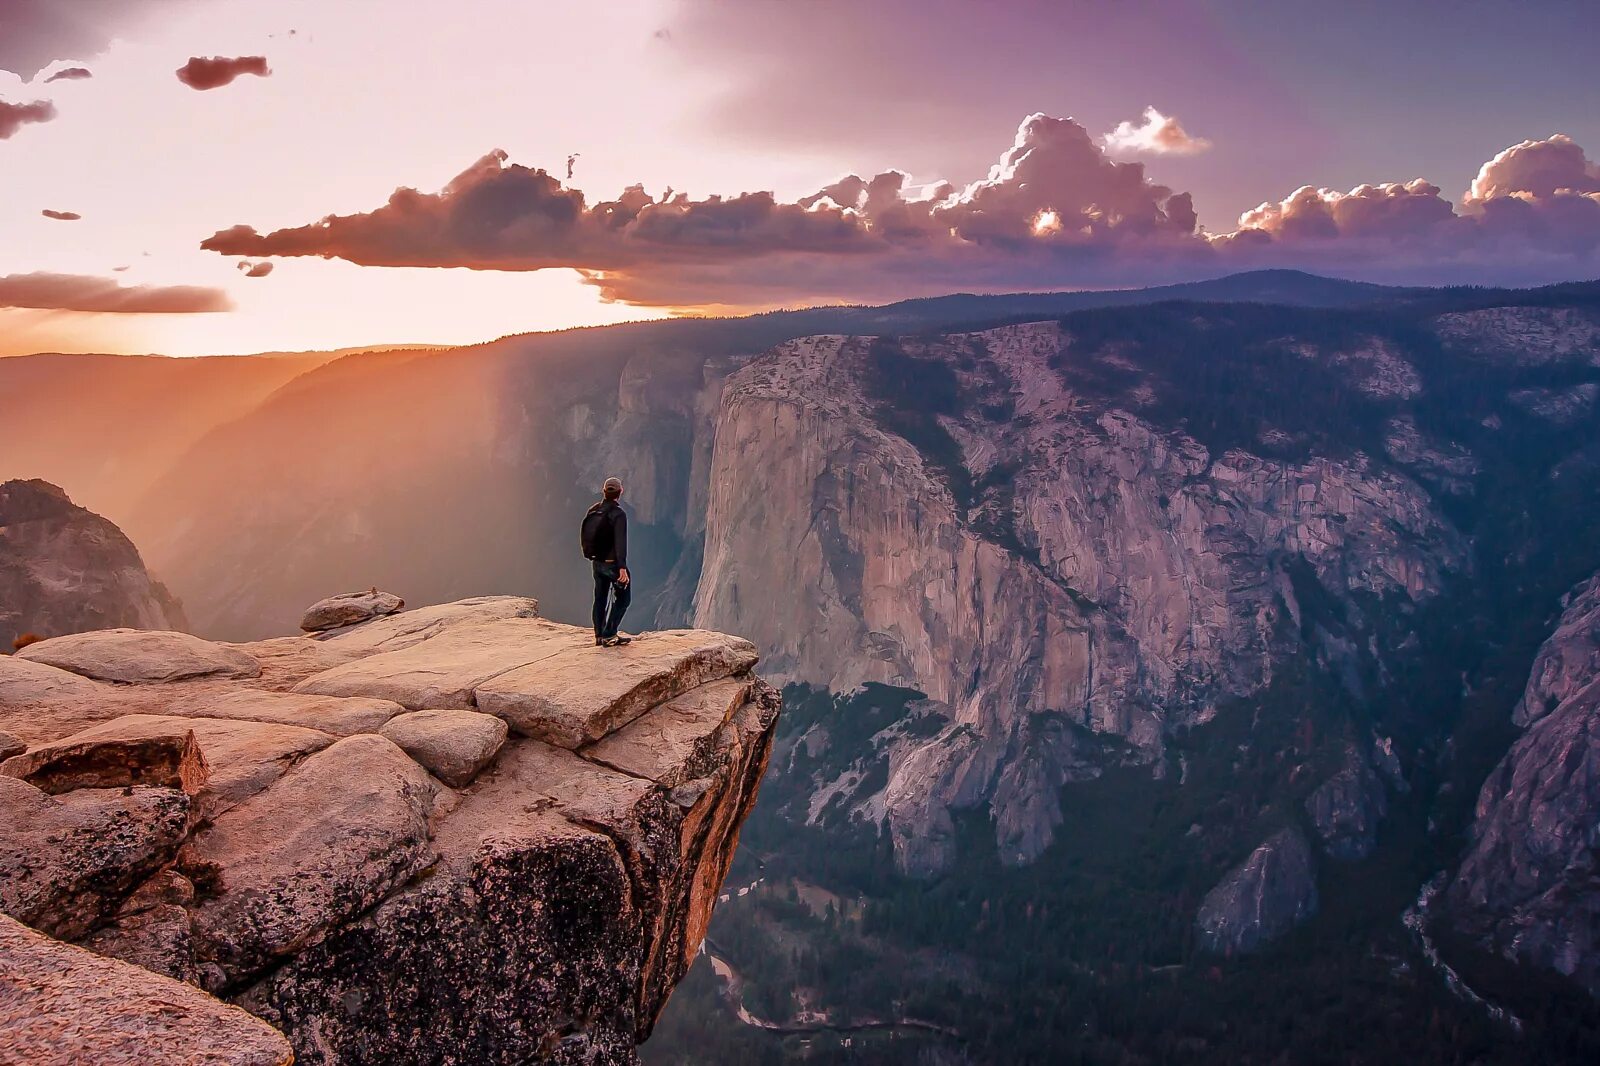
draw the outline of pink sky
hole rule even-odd
[[[1406,36],[1435,32],[1440,20],[1395,16],[1360,64],[1315,58],[1352,25],[1330,26],[1321,45],[1297,42],[1239,5],[956,4],[809,0],[620,0],[599,4],[468,0],[446,6],[415,0],[84,0],[79,26],[51,25],[68,8],[38,0],[0,0],[0,109],[48,101],[54,117],[18,123],[0,142],[0,355],[43,350],[234,353],[410,342],[467,343],[510,333],[709,309],[738,309],[955,291],[1127,286],[1278,264],[1389,281],[1543,281],[1600,275],[1600,175],[1581,146],[1600,144],[1593,79],[1565,39],[1593,20],[1557,3],[1544,23],[1486,4],[1482,37],[1458,40],[1458,63],[1419,53]],[[541,167],[587,210],[643,186],[626,233],[614,211],[569,225],[525,176]],[[1535,57],[1520,85],[1477,75],[1490,47]],[[194,59],[261,56],[230,82],[201,65],[203,92],[176,75]],[[1520,141],[1531,147],[1499,166],[1494,203],[1466,197],[1483,163]],[[905,187],[888,198],[833,183],[852,173],[869,180],[894,168]],[[287,237],[205,251],[200,242],[238,225]],[[194,313],[154,313],[175,285],[212,291]],[[426,217],[375,213],[400,186],[415,188]],[[30,307],[55,281],[39,274],[74,278],[59,308]],[[1373,113],[1363,94],[1427,80]],[[360,241],[324,240],[314,224],[331,214]],[[496,148],[506,162],[446,186]],[[1249,238],[1216,242],[1252,210]],[[416,217],[440,219],[450,235],[419,230]],[[108,297],[89,282],[142,289]],[[1374,126],[1413,134],[1362,137]]]

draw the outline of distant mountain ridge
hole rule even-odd
[[[1177,966],[1117,1037],[1156,1062],[1167,1049],[1140,1041],[1162,1005],[1215,1019],[1211,967],[1243,980],[1283,965],[1297,994],[1255,1017],[1189,1030],[1216,1056],[1271,1044],[1332,969],[1361,990],[1364,1021],[1431,1009],[1467,1033],[1470,1011],[1432,1000],[1426,979],[1390,968],[1398,916],[1437,870],[1457,868],[1474,824],[1471,799],[1516,738],[1510,717],[1559,596],[1600,566],[1600,282],[1521,290],[1389,288],[1265,271],[1155,291],[943,297],[873,308],[824,308],[729,319],[682,319],[523,335],[465,348],[349,354],[269,386],[243,377],[229,417],[209,421],[178,393],[149,389],[132,429],[112,403],[91,431],[107,462],[73,467],[115,486],[115,460],[168,418],[185,434],[121,519],[211,638],[242,640],[284,629],[329,588],[404,587],[415,604],[536,591],[550,617],[582,620],[590,586],[571,528],[605,475],[623,476],[635,533],[633,626],[707,624],[756,638],[774,676],[802,686],[747,838],[774,880],[786,874],[869,899],[879,939],[833,961],[893,988],[907,953],[932,952],[975,978],[964,998],[931,984],[914,1000],[942,1026],[985,1033],[991,1061],[1048,1061],[1078,1038],[1083,1010],[1056,1010],[1059,989],[1092,1000],[1114,983]],[[48,467],[78,434],[72,396],[42,379],[10,395],[0,361],[0,401],[29,409],[33,427],[3,459]],[[813,988],[824,1007],[855,1002],[854,982]],[[1255,972],[1219,954],[1276,951]],[[1265,893],[1280,904],[1269,923],[1247,905]]]

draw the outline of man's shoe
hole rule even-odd
[[[594,640],[594,645],[600,647],[607,646],[608,642],[606,639],[599,636],[596,636]]]
[[[631,643],[632,638],[620,634],[609,639],[608,646],[622,646]]]

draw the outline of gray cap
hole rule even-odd
[[[603,488],[603,493],[608,495],[620,494],[623,488],[623,485],[620,479],[615,477],[608,477],[604,483]]]

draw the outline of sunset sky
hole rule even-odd
[[[1590,3],[1080,3],[872,0],[454,0],[0,0],[0,355],[46,350],[228,354],[406,342],[467,343],[510,333],[655,316],[889,299],[946,292],[1126,287],[1277,265],[1385,282],[1530,284],[1600,276],[1600,80],[1594,73],[1600,6]]]

